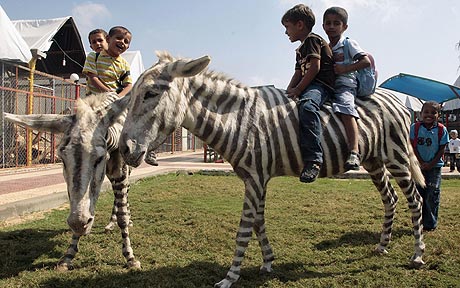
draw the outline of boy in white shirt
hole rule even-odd
[[[449,149],[450,157],[450,172],[453,172],[457,167],[457,171],[460,172],[460,139],[458,139],[458,131],[456,130],[451,130],[450,132],[450,136],[451,138],[448,145]]]

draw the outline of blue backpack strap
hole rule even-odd
[[[349,49],[349,39],[347,36],[344,41],[344,47],[343,45],[344,55],[344,64],[348,64],[347,65],[352,63],[352,60],[350,56]]]

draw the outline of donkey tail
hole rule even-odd
[[[420,164],[415,154],[414,149],[412,145],[408,139],[409,157],[409,162],[412,179],[418,185],[422,187],[425,187],[425,180],[421,170]]]

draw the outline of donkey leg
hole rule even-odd
[[[253,181],[250,185],[245,180],[245,196],[242,215],[240,221],[239,228],[236,237],[236,248],[234,253],[232,265],[227,273],[226,278],[215,284],[214,287],[224,288],[228,288],[239,279],[241,267],[245,252],[251,239],[257,212],[259,205],[261,194],[264,190],[258,187],[257,188]]]
[[[127,268],[140,268],[141,266],[140,262],[136,260],[131,246],[131,242],[129,236],[130,213],[128,201],[129,183],[129,176],[132,169],[124,163],[119,153],[117,153],[111,157],[109,161],[114,161],[114,163],[108,163],[107,168],[109,178],[111,182],[115,197],[114,206],[116,213],[117,223],[121,231],[122,239],[122,252],[127,262]]]
[[[398,185],[401,189],[407,200],[409,209],[411,210],[411,217],[413,228],[413,232],[415,240],[414,248],[415,250],[414,254],[411,258],[409,265],[415,268],[418,268],[424,265],[425,263],[422,258],[424,253],[425,247],[423,240],[422,227],[421,223],[422,215],[422,199],[416,188],[415,182],[411,179],[411,173],[408,167],[404,165],[400,165],[399,167],[389,165],[388,169],[395,179]]]
[[[368,172],[375,186],[378,190],[381,196],[382,201],[384,205],[385,214],[379,243],[375,250],[375,252],[382,254],[388,254],[387,247],[391,239],[392,227],[395,213],[396,205],[398,201],[398,197],[392,186],[386,173],[385,167],[382,162],[378,159],[372,159],[372,161],[368,161],[362,164]]]
[[[111,217],[109,222],[105,227],[104,229],[106,233],[113,231],[114,228],[117,223],[117,219],[116,212],[117,212],[116,205],[116,201],[114,200]],[[128,226],[131,227],[133,227],[133,223],[131,219],[130,218]],[[129,202],[128,204],[128,210],[129,208]],[[115,198],[115,193],[114,196]]]
[[[114,229],[115,225],[117,222],[116,209],[116,205],[115,207],[116,202],[114,200],[111,217],[109,222],[105,227],[105,232],[110,232]]]
[[[258,239],[262,254],[263,260],[263,264],[260,269],[260,274],[265,274],[273,272],[271,265],[274,260],[274,256],[273,251],[269,242],[266,232],[264,213],[265,205],[265,196],[264,199],[259,203],[258,207],[255,221],[254,226],[254,230]]]
[[[71,270],[74,268],[72,262],[75,256],[78,251],[78,245],[80,238],[81,237],[73,233],[72,237],[71,242],[65,254],[61,258],[57,264],[56,269],[57,270],[64,271]]]

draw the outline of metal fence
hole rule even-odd
[[[28,68],[0,60],[0,168],[14,168],[35,166],[60,162],[56,153],[56,148],[59,144],[60,135],[46,132],[30,131],[24,127],[5,121],[3,112],[18,114],[29,114],[29,110],[34,114],[72,114],[77,99],[85,95],[85,86],[75,83],[71,80],[58,77],[37,71],[31,72]],[[191,135],[187,130],[177,129],[156,152],[173,152],[199,149],[203,147],[202,141]]]

